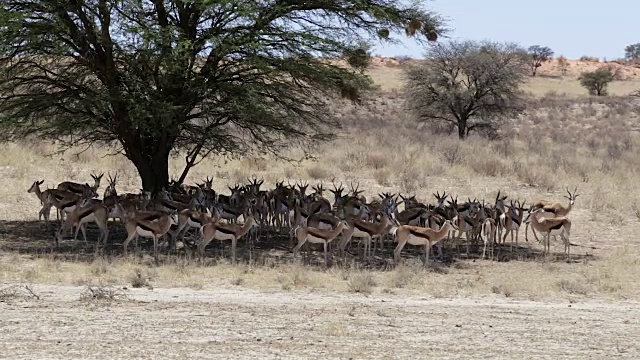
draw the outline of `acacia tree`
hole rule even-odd
[[[521,89],[528,72],[526,51],[515,44],[507,43],[464,41],[453,41],[446,43],[440,43],[430,46],[426,54],[427,61],[407,70],[407,104],[421,122],[430,122],[435,121],[457,127],[459,138],[464,140],[474,130],[489,136],[495,136],[503,120],[524,111],[523,103],[524,94]]]
[[[609,68],[605,67],[601,67],[591,72],[583,72],[579,78],[581,85],[587,89],[590,95],[601,96],[606,96],[608,92],[607,88],[609,83],[615,79],[613,71]]]
[[[632,44],[625,47],[625,59],[630,61],[640,59],[640,43],[635,43],[637,44]]]
[[[537,45],[533,45],[528,48],[528,53],[530,57],[530,65],[532,73],[532,76],[536,76],[537,70],[543,63],[552,59],[554,53],[549,47],[545,47]]]
[[[309,1],[273,0],[0,0],[0,132],[4,140],[14,140],[29,136],[59,140],[66,147],[82,144],[106,143],[117,147],[137,168],[145,190],[156,191],[168,184],[168,159],[173,152],[187,152],[186,163],[180,182],[198,160],[210,154],[236,154],[248,151],[277,152],[285,145],[328,140],[339,125],[326,111],[327,98],[336,93],[357,100],[370,83],[360,70],[341,67],[326,59],[354,53],[354,45],[382,38],[393,41],[389,36],[405,31],[420,41],[433,40],[444,30],[442,19],[414,2],[407,6],[391,0],[313,0]]]

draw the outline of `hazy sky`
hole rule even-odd
[[[536,45],[548,46],[554,51],[556,56],[563,55],[568,58],[575,59],[585,55],[611,60],[624,57],[624,49],[627,45],[640,42],[640,1],[636,0],[583,1],[575,0],[537,0],[533,1],[499,0],[436,0],[426,3],[429,7],[450,20],[449,25],[453,30],[448,36],[458,39],[513,41],[525,46]],[[377,46],[373,53],[384,56],[407,55],[422,59],[424,50],[412,40],[405,40],[403,45],[393,45]]]

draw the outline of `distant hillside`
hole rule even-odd
[[[633,64],[614,61],[576,60],[567,60],[568,65],[566,75],[563,76],[557,59],[543,64],[536,77],[531,77],[526,90],[537,96],[542,96],[549,92],[564,93],[568,95],[587,95],[587,91],[579,84],[578,77],[583,72],[592,71],[604,66],[610,66],[620,80],[610,84],[610,94],[620,96],[627,95],[631,92],[640,89],[640,64]],[[424,60],[390,57],[374,57],[369,73],[376,83],[381,86],[382,90],[396,90],[401,89],[404,83],[403,74],[403,69],[410,64],[418,64]]]

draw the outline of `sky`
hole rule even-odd
[[[624,49],[628,44],[640,43],[640,0],[610,0],[605,2],[592,0],[538,0],[532,1],[510,0],[436,0],[426,2],[426,6],[449,20],[448,25],[452,30],[448,36],[453,39],[487,40],[515,42],[525,47],[533,45],[549,46],[555,53],[555,57],[562,55],[570,59],[577,59],[584,55],[612,60],[624,57]],[[423,58],[424,49],[414,41],[407,39],[400,45],[383,45],[375,47],[373,53],[382,56],[392,56],[407,55],[414,58]]]

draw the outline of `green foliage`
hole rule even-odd
[[[637,44],[632,44],[625,47],[625,59],[628,60],[635,60],[640,59],[640,43],[635,43]]]
[[[590,95],[602,96],[606,96],[608,93],[607,88],[608,84],[614,80],[614,73],[608,67],[603,67],[591,72],[583,72],[579,78],[581,85],[587,89]]]
[[[390,0],[347,1],[337,0],[286,1],[136,0],[0,0],[0,132],[6,141],[31,136],[59,140],[65,145],[104,143],[116,145],[137,167],[145,189],[154,190],[166,185],[168,178],[168,157],[172,152],[185,150],[189,155],[182,179],[196,160],[212,153],[229,155],[262,152],[278,153],[285,147],[294,144],[306,145],[331,138],[340,125],[326,110],[331,97],[344,95],[356,102],[371,86],[371,81],[362,73],[367,61],[357,61],[347,68],[325,60],[340,57],[354,49],[353,45],[380,39],[380,29],[387,29],[390,34],[399,34],[415,18],[421,19],[423,27],[439,33],[445,32],[442,19],[414,3],[406,5]],[[417,31],[415,39],[426,44],[426,35]]]
[[[530,57],[530,65],[532,73],[532,76],[536,76],[537,70],[543,63],[552,59],[554,53],[549,47],[545,47],[537,45],[533,45],[528,48],[528,53]]]
[[[428,62],[408,69],[407,78],[408,106],[415,113],[419,120],[449,125],[452,129],[457,128],[460,139],[465,139],[472,130],[491,137],[497,136],[500,125],[504,120],[523,111],[523,94],[521,87],[526,78],[528,57],[526,51],[515,44],[506,43],[463,41],[453,41],[446,43],[439,43],[429,47],[426,56]]]

